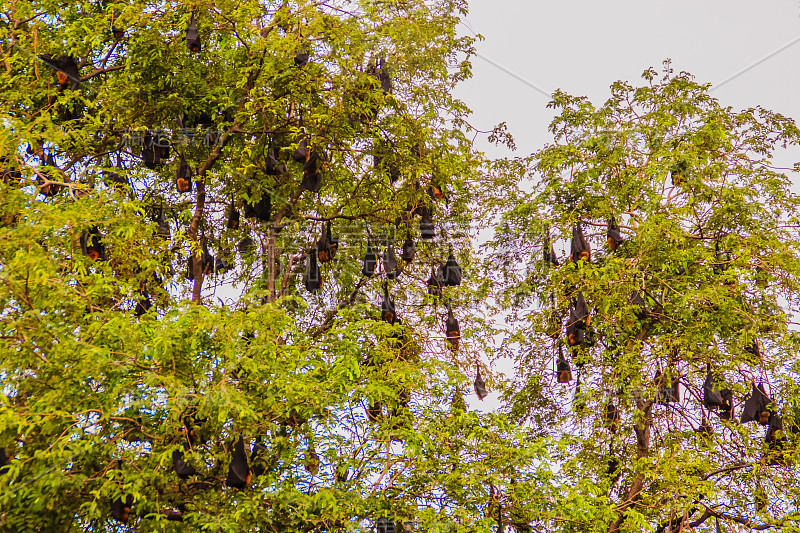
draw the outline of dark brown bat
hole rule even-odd
[[[188,49],[192,53],[197,53],[201,51],[201,42],[199,34],[197,25],[195,20],[194,13],[192,13],[189,25],[187,26],[186,33],[186,41]]]
[[[438,298],[442,297],[442,288],[444,285],[444,273],[443,269],[440,265],[438,270],[433,264],[430,278],[427,280],[428,294]]]
[[[260,199],[252,203],[252,201],[245,201],[243,205],[245,218],[255,218],[262,221],[269,222],[271,215],[271,196],[268,191],[262,190],[261,193]]]
[[[741,416],[741,423],[746,423],[752,421],[756,421],[761,425],[769,425],[771,419],[773,414],[769,407],[772,402],[766,393],[763,384],[756,386],[754,382],[751,387],[753,387],[751,395],[746,399],[743,412]]]
[[[322,234],[317,242],[317,252],[320,262],[326,263],[332,260],[335,254],[335,249],[332,245],[331,222],[328,220],[326,232],[324,228]]]
[[[308,259],[304,283],[306,289],[313,294],[316,294],[322,288],[323,282],[320,270],[317,261],[317,253],[315,248],[309,248],[308,253]]]
[[[172,454],[173,468],[177,476],[182,479],[186,479],[197,473],[195,467],[185,462],[183,452],[179,450],[174,450]]]
[[[400,272],[398,266],[398,262],[391,242],[387,247],[386,252],[383,257],[383,268],[387,279],[391,280],[396,279]]]
[[[37,56],[43,61],[53,68],[56,72],[58,80],[59,91],[63,91],[68,88],[73,91],[77,90],[80,86],[80,76],[78,66],[73,57],[64,55],[54,59],[50,54]]]
[[[232,488],[243,489],[247,487],[251,479],[251,471],[248,465],[247,456],[243,436],[241,436],[235,445],[226,480],[226,485]]]
[[[373,239],[370,237],[367,242],[367,247],[363,262],[362,275],[366,277],[370,277],[373,276],[378,262],[377,254],[373,246]]]
[[[445,285],[450,286],[460,286],[462,279],[462,269],[455,259],[453,252],[452,245],[450,245],[448,258],[445,264],[444,272],[445,276]]]
[[[381,316],[384,321],[390,324],[394,324],[397,317],[395,308],[395,304],[394,300],[390,298],[388,288],[388,283],[383,283],[384,298],[382,302],[381,312]]]
[[[239,229],[240,221],[240,214],[232,201],[228,209],[228,213],[226,225],[227,229],[235,230]]]
[[[577,223],[573,231],[571,243],[571,256],[573,263],[582,260],[587,262],[591,262],[591,248],[586,240],[580,223]]]
[[[485,384],[481,374],[480,366],[478,366],[477,369],[476,377],[474,381],[474,389],[476,394],[480,400],[483,400],[488,394]]]
[[[185,159],[183,151],[181,151],[179,157],[179,164],[176,173],[176,188],[179,193],[183,193],[192,192],[192,182],[193,172],[190,165]]]
[[[447,307],[448,311],[446,321],[445,321],[446,337],[450,345],[451,351],[458,351],[461,337],[459,324],[453,313],[451,305],[448,301]]]
[[[123,496],[112,501],[111,506],[111,516],[117,521],[124,524],[128,522],[134,501],[132,495],[126,495],[123,500]]]
[[[557,370],[557,381],[560,383],[567,383],[572,380],[572,376],[571,367],[569,363],[564,356],[562,347],[564,346],[560,343],[558,347]]]
[[[620,228],[615,222],[614,218],[612,217],[608,225],[607,234],[607,242],[611,250],[615,251],[622,245],[623,241],[622,237],[620,233]]]
[[[401,258],[407,264],[412,262],[415,257],[415,253],[416,253],[414,241],[413,241],[411,236],[410,231],[408,231],[404,242],[402,247]]]
[[[102,235],[97,227],[93,227],[81,234],[80,243],[82,253],[93,260],[97,260],[104,261],[106,258],[106,252]]]

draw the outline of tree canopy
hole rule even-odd
[[[617,82],[602,107],[559,91],[554,94],[553,143],[524,159],[490,162],[474,147],[467,107],[452,96],[452,86],[469,76],[473,40],[456,32],[467,2],[400,0],[135,2],[13,2],[0,13],[0,106],[0,529],[12,531],[504,531],[643,531],[797,529],[797,335],[792,327],[797,301],[798,204],[787,170],[774,166],[775,151],[800,140],[794,121],[759,107],[739,112],[724,108],[687,74],[646,72],[643,87]],[[466,395],[483,399],[492,387],[503,391],[504,409],[487,415],[468,408]],[[486,364],[505,355],[516,363],[507,384]],[[477,229],[496,230],[483,250],[475,246]],[[510,143],[501,125],[491,138]]]
[[[717,522],[730,531],[773,528],[788,531],[797,527],[797,508],[798,340],[793,318],[798,308],[798,200],[785,169],[775,168],[775,152],[800,140],[794,120],[757,107],[736,113],[709,96],[708,88],[685,73],[676,75],[666,66],[664,78],[648,69],[643,87],[617,81],[611,88],[611,97],[599,108],[584,98],[556,92],[551,105],[560,111],[550,126],[555,141],[526,160],[533,192],[519,192],[503,215],[493,245],[492,268],[504,266],[495,280],[509,327],[505,348],[516,356],[516,372],[506,392],[511,414],[554,439],[553,456],[560,469],[564,500],[557,507],[537,513],[545,528],[571,531],[712,530]],[[562,528],[551,525],[555,518],[574,522]]]

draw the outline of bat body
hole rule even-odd
[[[321,290],[323,283],[320,270],[317,261],[317,252],[315,248],[310,248],[308,251],[308,259],[305,278],[304,282],[306,290],[314,294]]]
[[[239,229],[240,221],[240,214],[232,202],[228,211],[228,215],[226,225],[227,229],[235,230]]]
[[[390,324],[394,324],[397,318],[394,300],[390,298],[388,290],[388,285],[385,283],[383,287],[384,291],[384,298],[382,303],[381,312],[381,316],[384,321]]]
[[[191,53],[199,53],[202,47],[197,25],[195,19],[194,12],[191,17],[190,22],[186,30],[186,43],[188,48]]]
[[[769,407],[772,402],[766,393],[763,384],[756,386],[753,382],[753,389],[751,394],[745,402],[743,412],[741,416],[741,423],[746,423],[752,421],[756,421],[761,425],[769,425],[773,415]]]
[[[417,209],[421,217],[419,224],[421,236],[422,239],[427,240],[433,239],[435,236],[435,229],[431,211],[426,205],[420,205]]]
[[[453,253],[452,246],[450,246],[448,258],[446,262],[444,270],[445,276],[445,285],[450,286],[460,286],[462,279],[462,271],[461,267],[456,260]]]
[[[622,245],[623,241],[620,231],[619,227],[612,218],[608,225],[607,234],[607,242],[611,250],[615,251]]]
[[[442,288],[444,285],[444,271],[442,267],[437,268],[436,266],[432,266],[431,277],[427,280],[428,294],[438,298],[442,297]]]
[[[563,345],[559,344],[559,352],[556,365],[557,379],[558,383],[567,383],[572,380],[572,376],[571,367],[569,363],[566,359],[563,354],[562,346]]]
[[[228,475],[225,482],[228,487],[240,489],[246,488],[251,479],[251,472],[248,464],[243,437],[241,434],[239,439],[235,445],[228,471]]]
[[[181,479],[186,479],[197,473],[194,467],[185,462],[183,452],[179,450],[174,450],[172,456],[173,464],[173,468],[177,476]]]
[[[479,399],[482,400],[488,395],[488,392],[481,374],[480,367],[478,367],[477,370],[476,377],[474,381],[474,386],[475,392]]]
[[[271,215],[271,195],[266,191],[262,191],[260,199],[252,203],[246,200],[243,205],[245,218],[255,218],[260,221],[269,222]]]
[[[386,278],[392,280],[396,278],[399,274],[398,263],[394,250],[393,246],[389,244],[384,255],[383,260],[383,266]]]
[[[362,271],[362,275],[366,277],[370,277],[374,275],[378,260],[377,255],[373,246],[372,240],[370,237],[367,244],[367,249],[364,257]]]
[[[459,348],[461,335],[460,334],[460,329],[459,324],[453,313],[451,305],[448,302],[448,314],[445,322],[446,336],[452,351],[457,351]]]
[[[106,251],[103,242],[102,235],[97,227],[93,227],[82,234],[80,238],[80,242],[82,253],[93,260],[100,260],[102,261],[106,259]]]
[[[577,262],[581,260],[588,262],[591,262],[591,249],[585,237],[580,223],[577,223],[573,230],[573,233],[571,243],[571,258],[573,262]]]
[[[412,239],[410,232],[407,232],[406,238],[404,242],[402,247],[401,258],[407,264],[412,262],[415,257],[416,250],[415,249],[415,245]]]

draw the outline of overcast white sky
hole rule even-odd
[[[619,79],[640,85],[642,71],[651,66],[660,71],[663,59],[671,58],[676,72],[683,70],[692,73],[697,81],[718,84],[795,40],[793,44],[715,90],[712,95],[737,110],[758,105],[795,118],[800,116],[800,0],[762,0],[757,2],[740,0],[681,0],[659,1],[637,0],[576,0],[543,2],[534,0],[471,0],[467,25],[486,39],[477,44],[478,53],[550,93],[557,87],[571,94],[588,96],[597,106],[608,98],[610,84]],[[518,155],[528,155],[551,140],[546,128],[553,114],[546,107],[549,98],[480,57],[473,59],[473,78],[458,87],[454,93],[474,109],[473,125],[485,130],[505,120],[517,141]],[[498,150],[487,154],[494,157],[509,155]],[[470,29],[462,25],[462,33],[468,34]]]

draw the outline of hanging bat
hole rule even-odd
[[[171,239],[171,230],[169,222],[166,219],[164,210],[162,205],[161,206],[156,217],[155,221],[157,224],[156,235],[167,241]]]
[[[129,184],[126,177],[112,171],[108,171],[104,170],[102,173],[103,177],[103,181],[107,187],[111,188],[116,192],[124,192],[125,188],[129,186]]]
[[[585,330],[589,326],[590,320],[590,314],[582,292],[579,291],[576,298],[572,302],[575,310],[576,326],[580,329]]]
[[[621,475],[620,467],[620,463],[618,459],[611,457],[607,462],[606,476],[611,478],[611,485],[615,484],[619,479]]]
[[[308,259],[305,278],[304,282],[306,290],[315,295],[322,288],[323,282],[320,270],[317,261],[317,253],[315,248],[310,248],[308,251]]]
[[[442,294],[442,288],[444,285],[444,272],[440,265],[438,273],[435,264],[432,269],[430,278],[427,280],[428,294],[433,296],[437,298],[441,298]]]
[[[174,450],[172,454],[173,467],[176,474],[180,479],[186,479],[197,473],[195,467],[185,462],[183,452],[179,450]]]
[[[55,58],[50,54],[37,56],[54,69],[57,75],[59,91],[63,91],[68,88],[73,91],[77,91],[80,86],[80,76],[78,67],[73,57],[65,55]]]
[[[666,406],[671,402],[680,402],[680,387],[679,380],[675,376],[674,369],[670,374],[672,377],[670,382],[665,383],[666,379],[662,377],[660,370],[657,370],[655,378],[659,388],[655,400],[657,404]]]
[[[112,27],[111,29],[113,37],[115,41],[120,41],[124,36],[125,30],[116,26],[117,21],[121,15],[121,11],[117,10],[114,10],[111,20]]]
[[[52,197],[58,194],[61,190],[62,186],[57,184],[45,184],[41,175],[37,173],[37,182],[42,183],[39,188],[39,193],[46,197]],[[55,161],[53,154],[51,153],[46,154],[42,153],[41,160],[42,158],[42,166],[47,167],[51,167],[59,171],[60,170]]]
[[[390,74],[388,63],[385,62],[383,58],[381,58],[378,63],[378,66],[380,70],[378,76],[382,91],[384,95],[388,95],[392,93],[392,78]]]
[[[612,251],[616,251],[622,244],[623,240],[620,233],[620,228],[615,222],[614,218],[612,217],[608,225],[607,234],[607,242],[609,247]]]
[[[646,308],[646,302],[638,291],[632,291],[629,295],[629,301],[635,308],[635,315],[638,321],[642,321],[646,319],[648,315]]]
[[[97,227],[94,227],[82,233],[80,240],[81,249],[83,254],[94,260],[98,260],[102,261],[106,260],[106,252],[102,235]]]
[[[307,472],[313,476],[317,475],[319,471],[320,463],[320,459],[313,446],[309,444],[309,447],[306,451],[304,461],[304,466]]]
[[[609,429],[610,433],[616,433],[619,428],[620,420],[621,418],[620,413],[617,407],[613,402],[614,401],[609,400],[605,408],[604,419],[604,426]]]
[[[462,271],[461,267],[457,262],[453,253],[452,245],[450,245],[448,258],[445,265],[445,285],[450,286],[460,286],[462,279]]]
[[[448,306],[448,314],[445,322],[446,336],[447,339],[450,344],[450,349],[455,352],[459,349],[460,339],[461,338],[459,324],[453,313],[451,305],[448,301],[447,308]]]
[[[394,324],[397,317],[395,308],[395,304],[394,300],[390,298],[388,288],[388,284],[384,282],[383,286],[384,294],[384,298],[382,303],[381,312],[381,316],[384,321],[390,324]]]
[[[248,236],[246,236],[238,243],[237,248],[240,254],[246,254],[252,251],[254,245],[254,241]]]
[[[477,369],[476,377],[474,381],[474,389],[476,394],[481,401],[487,396],[488,396],[488,392],[485,386],[485,383],[481,375],[480,366],[478,366]]]
[[[427,240],[433,239],[435,236],[435,229],[431,211],[426,205],[422,205],[417,208],[417,211],[421,217],[419,224],[422,239]]]
[[[201,42],[197,26],[193,12],[191,16],[190,22],[186,30],[186,41],[188,49],[192,53],[197,53],[201,51]]]
[[[301,68],[305,66],[309,62],[310,54],[306,52],[298,52],[294,57],[294,63],[296,67]]]
[[[232,201],[229,207],[226,225],[227,229],[235,230],[239,229],[240,221],[240,214]]]
[[[715,381],[717,381],[716,377],[709,371],[703,386],[703,403],[706,409],[717,411],[719,409],[724,411],[728,410],[729,411],[731,407],[723,395],[724,391],[731,392],[727,389],[719,390],[714,390]]]
[[[391,280],[396,279],[399,274],[398,262],[391,242],[387,247],[386,252],[383,258],[383,268],[387,279]]]
[[[761,425],[769,425],[772,413],[768,406],[772,403],[766,392],[762,383],[757,386],[753,383],[753,389],[751,395],[746,399],[743,412],[741,416],[741,423],[746,423],[752,421],[756,421]]]
[[[192,178],[193,172],[190,165],[189,165],[184,156],[183,150],[181,150],[179,157],[179,164],[176,173],[176,188],[179,193],[185,193],[192,192]],[[145,160],[145,165],[147,166],[147,160]],[[155,168],[154,167],[148,167],[149,168]]]
[[[135,317],[139,318],[145,314],[152,307],[152,303],[149,296],[145,293],[141,292],[134,311]]]
[[[379,402],[374,402],[368,406],[365,410],[367,418],[370,422],[376,422],[381,420],[382,416],[382,404]]]
[[[688,170],[688,164],[684,161],[678,161],[670,168],[670,172],[671,180],[673,186],[680,186],[685,183],[686,179],[686,174]]]
[[[374,275],[378,260],[376,252],[373,247],[372,238],[370,237],[367,242],[367,247],[363,262],[362,275],[366,277],[370,277]]]
[[[547,240],[543,248],[543,260],[547,263],[551,264],[554,266],[560,266],[554,250],[554,246]]]
[[[214,275],[221,275],[230,270],[234,266],[232,262],[228,260],[226,260],[224,256],[229,256],[228,252],[221,250],[220,249],[218,255],[214,259],[214,265],[213,269]]]
[[[268,452],[267,448],[262,442],[261,436],[257,436],[256,441],[251,452],[250,460],[252,477],[259,477],[265,473],[267,469],[267,465],[265,463],[265,456]]]
[[[402,247],[401,258],[407,264],[412,262],[415,256],[416,251],[414,243],[411,236],[410,231],[407,231],[407,235]]]
[[[226,485],[232,488],[243,489],[247,487],[251,479],[251,471],[248,464],[243,437],[241,434],[239,439],[235,445],[228,471],[228,475],[226,481]]]
[[[279,176],[287,173],[286,165],[277,158],[274,148],[270,147],[266,157],[265,164],[265,174],[269,176]]]
[[[577,263],[580,260],[591,262],[591,249],[585,237],[580,223],[577,223],[573,230],[573,233],[571,243],[571,257],[572,261]]]
[[[307,159],[304,164],[303,171],[303,177],[301,181],[301,186],[312,193],[318,193],[321,189],[322,181],[322,175],[318,168],[321,163],[318,151],[312,148],[312,149],[307,150]]]
[[[261,195],[259,200],[253,203],[245,200],[243,205],[245,218],[254,218],[265,222],[269,222],[271,215],[271,195],[266,191],[261,190]]]
[[[296,138],[296,147],[291,156],[294,161],[305,165],[309,158],[309,153],[307,146],[307,135],[303,129],[298,134]]]
[[[133,503],[133,495],[127,495],[123,498],[121,497],[112,501],[111,506],[111,516],[117,521],[124,524],[128,522]]]
[[[558,348],[559,352],[557,360],[556,370],[557,374],[557,379],[558,383],[567,383],[572,380],[572,376],[571,367],[569,363],[564,356],[562,347],[563,345],[559,343]]]
[[[335,243],[335,246],[331,228],[331,221],[327,221],[327,231],[323,230],[323,232],[317,243],[317,251],[320,262],[325,263],[331,261],[335,256],[336,249],[338,248],[338,238]]]

